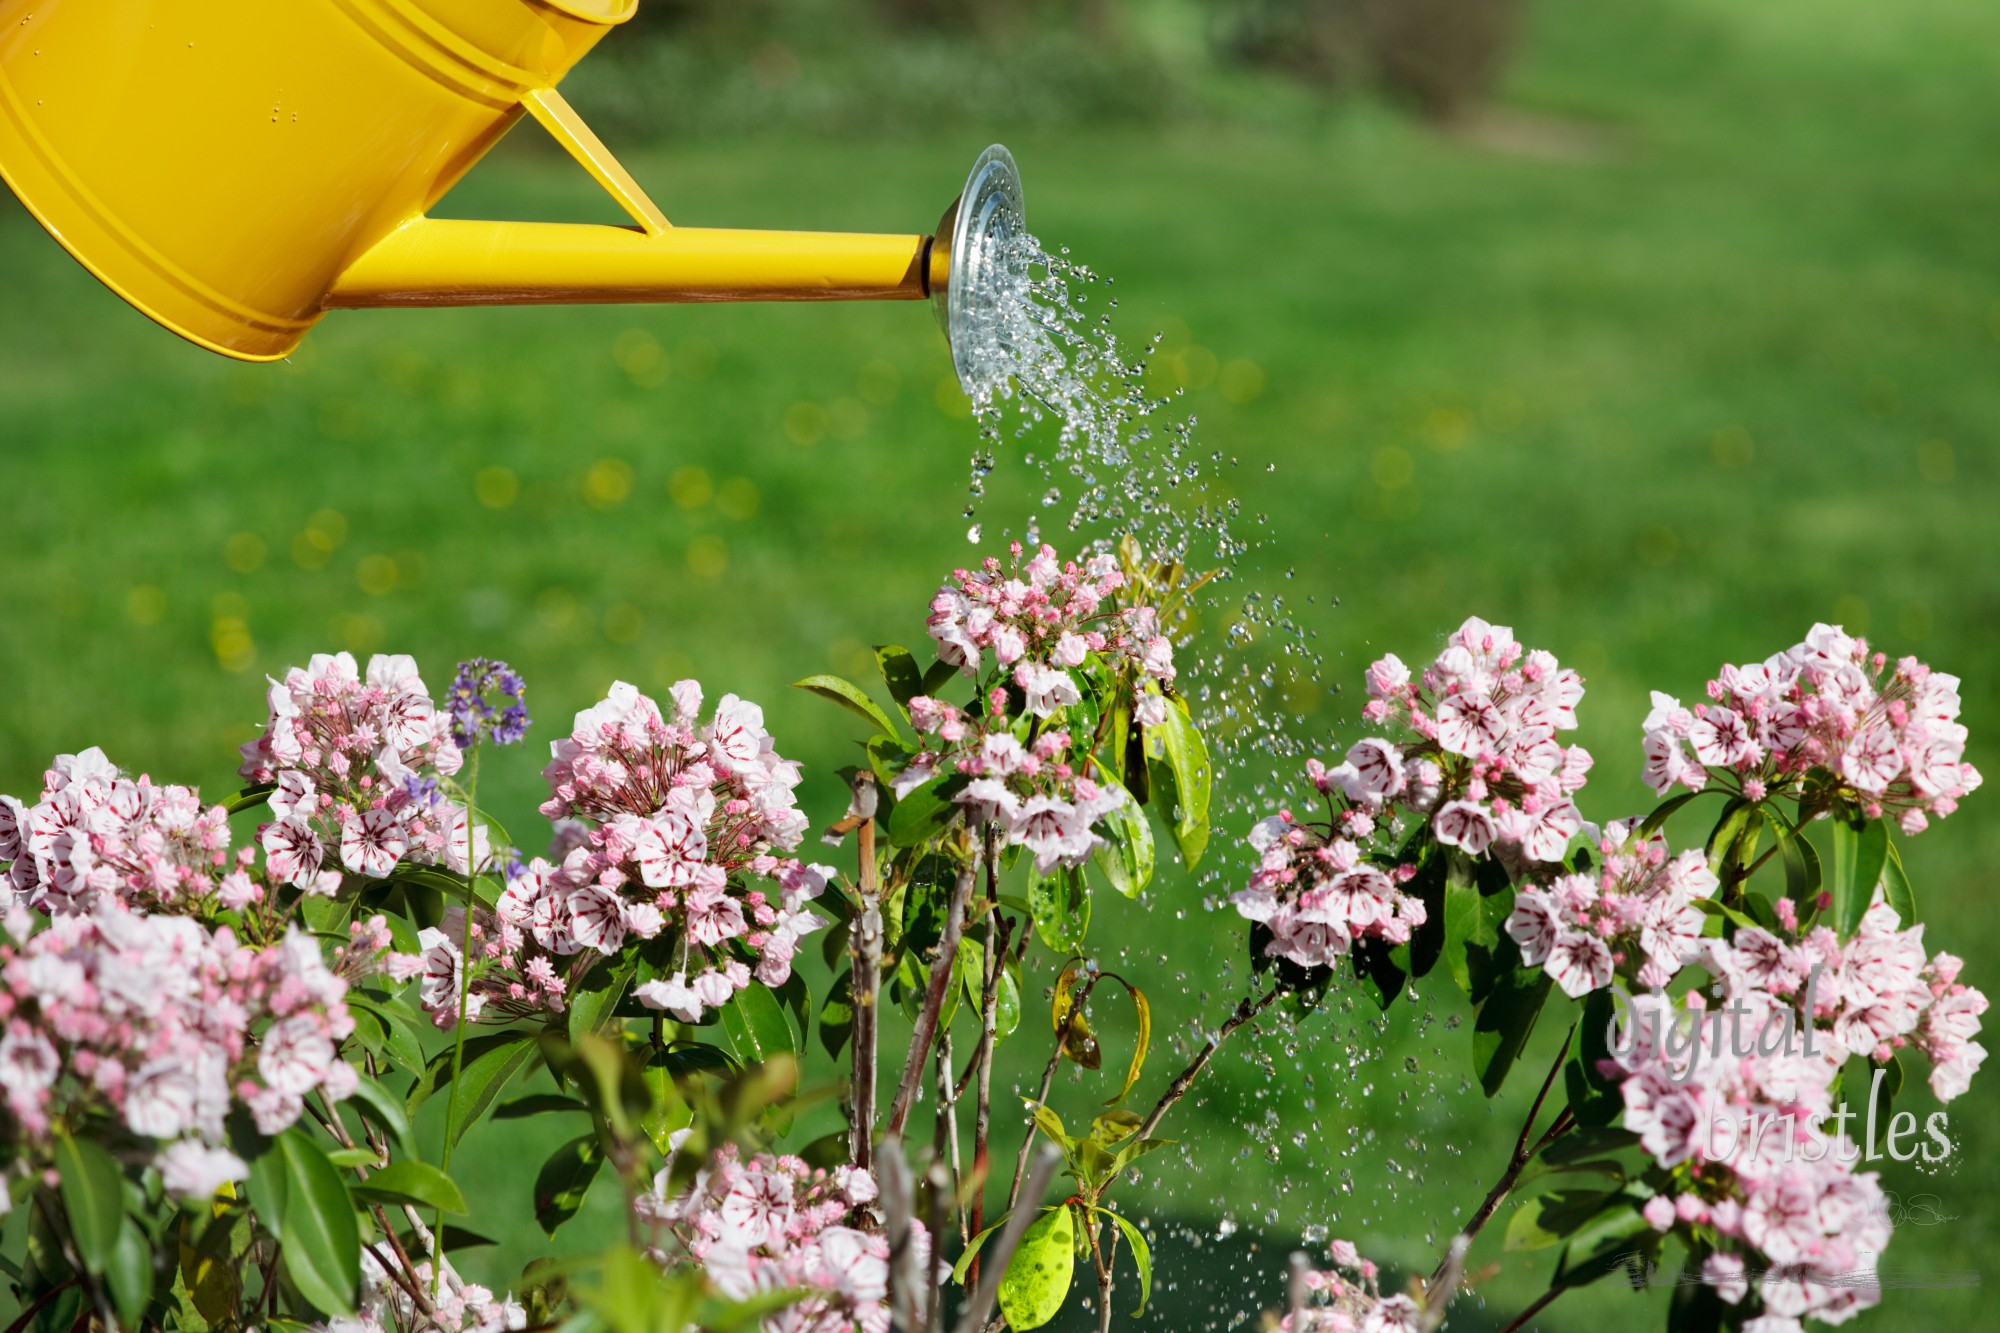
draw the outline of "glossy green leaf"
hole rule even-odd
[[[878,645],[874,650],[876,662],[892,698],[907,717],[909,701],[925,693],[923,675],[914,658],[908,650],[898,645]]]
[[[1510,1252],[1528,1251],[1558,1244],[1575,1233],[1622,1197],[1618,1190],[1563,1189],[1534,1196],[1520,1202],[1509,1220],[1503,1248]]]
[[[1050,950],[1059,955],[1067,955],[1080,949],[1087,932],[1091,915],[1091,902],[1087,880],[1081,868],[1058,866],[1046,876],[1031,866],[1028,874],[1027,895],[1037,935]]]
[[[804,1050],[782,1004],[769,988],[753,981],[748,987],[736,993],[720,1011],[721,1025],[739,1059],[746,1064],[762,1063],[775,1055],[801,1056]]]
[[[423,1069],[425,1063],[418,1019],[407,1003],[399,999],[391,1001],[350,991],[345,999],[350,1008],[362,1010],[376,1019],[384,1031],[384,1051],[389,1060],[402,1071],[414,1074]]]
[[[1172,830],[1184,863],[1191,868],[1199,862],[1209,835],[1209,813],[1213,776],[1206,744],[1191,718],[1185,699],[1176,695],[1168,699],[1167,720],[1162,726],[1146,730],[1148,750],[1161,758],[1172,780],[1174,804]]]
[[[1075,1229],[1071,1209],[1065,1204],[1052,1207],[1025,1230],[998,1288],[999,1306],[1011,1329],[1023,1333],[1048,1323],[1063,1307],[1073,1278],[1075,1257]]]
[[[1124,1236],[1133,1254],[1134,1265],[1140,1281],[1140,1305],[1132,1312],[1135,1318],[1143,1315],[1151,1296],[1152,1276],[1152,1261],[1149,1247],[1145,1238],[1136,1226],[1123,1217],[1108,1210],[1102,1210],[1112,1219]]]
[[[589,1108],[585,1103],[575,1098],[553,1093],[537,1093],[511,1099],[496,1106],[491,1117],[495,1120],[525,1119],[548,1114],[570,1112],[588,1113]]]
[[[1657,1251],[1660,1236],[1643,1217],[1638,1200],[1626,1195],[1616,1197],[1570,1233],[1550,1283],[1552,1287],[1584,1286],[1632,1262],[1646,1260]]]
[[[829,1056],[837,1060],[851,1037],[855,1016],[851,970],[843,970],[837,975],[829,988],[818,1017],[818,1033],[821,1044]]]
[[[1889,845],[1887,824],[1883,820],[1837,815],[1832,818],[1834,920],[1838,934],[1844,939],[1853,936],[1866,912],[1875,889],[1882,876]]]
[[[972,1263],[988,1239],[998,1232],[1005,1222],[1008,1215],[1004,1215],[973,1237],[954,1265],[952,1272],[953,1279],[962,1286],[966,1284],[970,1268]]]
[[[536,1218],[544,1233],[551,1236],[580,1210],[603,1163],[602,1152],[596,1134],[581,1135],[558,1147],[543,1164],[535,1179],[533,1198]]]
[[[1542,969],[1516,966],[1501,975],[1475,1015],[1473,1039],[1474,1066],[1487,1097],[1496,1095],[1524,1047],[1552,987],[1552,980]]]
[[[898,847],[914,847],[924,844],[960,814],[961,808],[952,798],[970,781],[965,774],[952,774],[927,781],[897,800],[889,816],[888,830],[890,843]]]
[[[877,703],[858,686],[840,677],[828,674],[817,674],[794,682],[792,687],[802,689],[845,707],[890,736],[896,736],[899,730]]]
[[[1662,802],[1643,820],[1633,836],[1642,840],[1659,831],[1673,814],[1703,793],[1690,791],[1681,793]]]
[[[1143,810],[1105,765],[1098,763],[1095,770],[1099,784],[1123,794],[1124,800],[1102,820],[1107,841],[1093,851],[1093,859],[1114,889],[1129,899],[1135,899],[1149,884],[1154,873],[1156,857],[1151,829]]]
[[[459,1188],[446,1173],[435,1166],[412,1159],[401,1159],[373,1172],[365,1182],[359,1182],[352,1187],[353,1196],[367,1203],[391,1205],[412,1204],[453,1214],[467,1213],[466,1203]]]
[[[585,1034],[605,1031],[616,1022],[615,1011],[633,979],[637,962],[628,960],[621,964],[595,967],[585,978],[581,985],[570,993],[567,1029],[572,1043]]]
[[[86,1270],[95,1277],[103,1275],[112,1258],[124,1220],[123,1172],[107,1151],[92,1139],[75,1139],[64,1133],[56,1140],[55,1155],[60,1195],[69,1219],[71,1236]]]
[[[153,1257],[152,1248],[144,1232],[128,1217],[122,1217],[104,1272],[105,1282],[120,1328],[136,1330],[143,1326],[145,1313],[152,1300],[154,1285]]]
[[[1887,904],[1898,914],[1902,928],[1907,929],[1919,921],[1913,889],[1897,848],[1892,839],[1888,844],[1882,879]]]
[[[234,815],[266,804],[270,795],[276,788],[276,783],[261,783],[250,785],[223,799],[221,803],[228,815]]]
[[[1599,1070],[1599,1062],[1610,1056],[1608,1032],[1617,1015],[1610,990],[1595,990],[1586,995],[1564,1069],[1565,1089],[1571,1111],[1579,1123],[1588,1126],[1609,1124],[1624,1108],[1623,1098],[1616,1088]]]
[[[279,1232],[285,1263],[301,1295],[316,1308],[328,1314],[351,1314],[359,1275],[359,1235],[353,1207],[339,1173],[316,1143],[296,1128],[279,1135],[270,1154],[281,1159],[285,1186]]]
[[[1822,887],[1823,873],[1818,850],[1802,831],[1787,828],[1781,824],[1779,828],[1780,853],[1786,874],[1786,896],[1800,907],[1802,916],[1809,916],[1813,910]]]
[[[483,1115],[510,1080],[540,1052],[536,1036],[530,1033],[507,1031],[470,1038],[465,1043],[460,1087],[447,1133],[454,1144],[462,1140],[464,1133]],[[445,1048],[429,1061],[406,1101],[406,1109],[412,1116],[427,1099],[452,1086],[453,1051]]]
[[[408,1146],[411,1142],[411,1126],[403,1101],[392,1094],[375,1079],[362,1075],[357,1078],[353,1100],[360,1113],[387,1131],[396,1142]]]

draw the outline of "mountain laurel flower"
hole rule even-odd
[[[1270,934],[1263,952],[1306,968],[1329,966],[1348,953],[1355,940],[1376,937],[1392,944],[1405,942],[1428,918],[1423,900],[1400,891],[1406,872],[1370,858],[1387,855],[1369,845],[1368,835],[1349,836],[1355,825],[1341,814],[1365,814],[1369,802],[1349,796],[1345,813],[1337,810],[1326,824],[1302,823],[1288,810],[1281,810],[1254,825],[1246,840],[1259,859],[1245,887],[1228,899],[1241,915]],[[1329,792],[1335,787],[1328,768],[1314,760],[1307,772],[1315,786],[1325,780]]]
[[[1946,817],[1982,781],[1976,768],[1964,761],[1967,730],[1960,722],[1959,680],[1907,656],[1894,663],[1839,627],[1819,623],[1799,643],[1759,663],[1726,666],[1706,685],[1709,702],[1686,708],[1673,697],[1655,691],[1653,709],[1642,724],[1645,782],[1662,797],[1677,786],[1697,792],[1719,771],[1757,799],[1810,782],[1824,782],[1868,812],[1892,815],[1906,834],[1922,832],[1932,818]]]
[[[351,654],[320,654],[269,685],[265,728],[242,749],[241,775],[252,782],[273,784],[268,800],[272,821],[258,832],[277,880],[323,896],[338,891],[341,871],[369,878],[384,878],[400,864],[444,865],[464,872],[466,811],[443,794],[440,783],[458,772],[464,757],[453,735],[454,715],[436,708],[411,657],[376,654],[362,673]]]
[[[1509,629],[1473,616],[1449,636],[1443,649],[1418,676],[1391,654],[1368,668],[1366,721],[1403,723],[1415,738],[1399,745],[1376,739],[1362,741],[1324,778],[1354,801],[1380,810],[1397,805],[1429,816],[1436,840],[1478,858],[1490,852],[1514,868],[1561,862],[1582,821],[1571,798],[1584,786],[1593,760],[1581,747],[1559,744],[1557,734],[1576,728],[1576,707],[1584,693],[1581,678],[1546,652],[1525,650]]]
[[[761,1153],[745,1158],[734,1145],[726,1145],[712,1154],[683,1192],[672,1193],[673,1154],[634,1209],[654,1238],[647,1255],[668,1271],[697,1266],[726,1299],[743,1300],[765,1293],[792,1291],[798,1298],[765,1315],[759,1327],[766,1333],[829,1333],[833,1330],[890,1333],[890,1246],[866,1209],[880,1191],[870,1172],[849,1167],[817,1170],[796,1156]],[[931,1242],[927,1229],[913,1223],[910,1242],[917,1271],[928,1271]]]
[[[1424,1327],[1423,1312],[1411,1296],[1404,1293],[1381,1294],[1378,1265],[1360,1256],[1352,1242],[1334,1239],[1328,1248],[1334,1269],[1304,1272],[1302,1281],[1307,1304],[1276,1322],[1278,1333],[1417,1333]]]
[[[778,753],[757,704],[726,694],[704,722],[702,687],[689,679],[671,687],[668,711],[630,684],[615,682],[604,700],[576,715],[570,735],[554,742],[544,775],[552,790],[542,812],[563,823],[556,847],[511,872],[491,919],[476,913],[474,925],[489,954],[483,963],[523,993],[504,999],[479,982],[484,1018],[509,1022],[523,1003],[558,1007],[595,965],[637,947],[678,961],[675,981],[655,976],[632,990],[640,1002],[697,1020],[755,979],[783,985],[799,940],[824,923],[808,906],[836,872],[780,855],[797,847],[808,824],[795,799],[800,767]],[[456,1022],[456,997],[446,1007],[442,988],[426,1007],[441,1024]],[[456,966],[447,950],[434,949],[441,975]]]

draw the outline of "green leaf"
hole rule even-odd
[[[145,1234],[129,1216],[122,1216],[104,1276],[120,1328],[138,1329],[143,1326],[145,1313],[152,1300],[154,1285],[152,1248]]]
[[[497,1120],[523,1119],[560,1112],[588,1112],[588,1106],[580,1100],[559,1094],[542,1093],[527,1095],[501,1103],[494,1108],[492,1119]]]
[[[602,966],[592,969],[580,987],[570,993],[567,1031],[572,1043],[586,1033],[603,1031],[615,1022],[614,1012],[633,978],[637,959],[629,959],[615,966]]]
[[[1616,1190],[1565,1189],[1534,1196],[1521,1202],[1510,1219],[1505,1236],[1504,1249],[1510,1252],[1530,1251],[1556,1244],[1575,1233],[1623,1196]]]
[[[1707,854],[1711,869],[1719,871],[1730,855],[1756,807],[1742,797],[1732,796],[1725,805],[1717,823],[1712,830],[1706,845]]]
[[[843,970],[834,980],[829,989],[818,1018],[818,1031],[821,1044],[831,1058],[838,1060],[841,1052],[851,1037],[855,1014],[851,970]]]
[[[1146,742],[1151,754],[1155,745],[1172,780],[1174,804],[1172,831],[1185,864],[1192,869],[1199,861],[1209,836],[1209,812],[1212,782],[1212,769],[1205,741],[1191,719],[1185,699],[1175,695],[1168,699],[1167,720],[1163,725],[1146,731]]]
[[[965,1286],[971,1264],[987,1240],[1003,1226],[1008,1215],[1004,1214],[1000,1218],[973,1237],[954,1265],[952,1272],[953,1279],[961,1286]]]
[[[1882,880],[1888,905],[1896,912],[1904,930],[1918,923],[1917,908],[1912,887],[1900,857],[1900,853],[1892,839],[1888,845]]]
[[[266,804],[270,795],[276,788],[276,783],[261,783],[247,786],[221,801],[227,814],[232,815]]]
[[[535,1034],[516,1031],[505,1031],[468,1039],[465,1044],[460,1088],[447,1132],[453,1145],[461,1140],[467,1129],[481,1117],[510,1080],[540,1051]],[[429,1097],[449,1088],[452,1081],[453,1050],[445,1048],[428,1062],[406,1101],[406,1109],[412,1116]]]
[[[1098,783],[1125,795],[1120,804],[1102,819],[1108,839],[1093,852],[1093,859],[1114,889],[1129,899],[1134,899],[1147,887],[1154,873],[1156,855],[1150,826],[1143,811],[1106,766],[1098,762],[1096,769]]]
[[[1069,1206],[1062,1204],[1049,1209],[1025,1230],[997,1290],[1000,1309],[1011,1329],[1023,1333],[1048,1323],[1062,1308],[1073,1278],[1075,1254],[1074,1220]]]
[[[915,847],[927,841],[960,813],[960,806],[952,799],[970,780],[966,775],[955,773],[927,781],[896,801],[889,817],[888,830],[890,843],[898,847]]]
[[[890,736],[898,735],[897,727],[872,699],[859,687],[840,677],[828,674],[818,674],[793,682],[793,687],[802,689],[845,707]]]
[[[1444,889],[1444,959],[1455,983],[1469,996],[1476,995],[1474,953],[1489,959],[1499,947],[1502,925],[1511,911],[1514,898],[1503,878],[1494,884],[1483,883],[1470,862],[1455,853],[1444,856],[1447,866]]]
[[[55,1151],[61,1198],[69,1217],[71,1234],[86,1269],[93,1276],[102,1276],[111,1260],[124,1220],[123,1172],[104,1148],[90,1139],[78,1140],[63,1133],[58,1139]]]
[[[1802,914],[1809,916],[1814,909],[1823,883],[1823,873],[1818,851],[1803,831],[1789,828],[1781,821],[1779,825],[1779,843],[1787,879],[1786,896],[1802,909]]]
[[[278,1137],[270,1155],[281,1158],[285,1192],[279,1231],[286,1266],[301,1295],[317,1309],[330,1314],[350,1315],[359,1278],[359,1235],[353,1207],[339,1173],[320,1148],[302,1132],[292,1128]]]
[[[388,1002],[350,990],[346,998],[347,1006],[367,1013],[379,1021],[384,1031],[384,1050],[389,1059],[402,1070],[414,1074],[421,1070],[425,1062],[415,1014],[403,1000]]]
[[[1079,949],[1087,932],[1091,914],[1090,892],[1086,878],[1080,867],[1058,867],[1046,877],[1031,865],[1028,876],[1027,894],[1037,934],[1050,950],[1059,955],[1067,955]]]
[[[1139,1306],[1132,1312],[1135,1318],[1143,1315],[1150,1298],[1152,1281],[1152,1262],[1149,1247],[1143,1235],[1136,1226],[1123,1217],[1108,1210],[1100,1210],[1112,1219],[1124,1236],[1133,1253],[1135,1267],[1139,1276],[1141,1289]]]
[[[1579,1123],[1586,1126],[1608,1125],[1624,1108],[1622,1094],[1599,1072],[1598,1062],[1610,1056],[1608,1037],[1609,1027],[1615,1018],[1615,1007],[1610,990],[1595,990],[1586,996],[1564,1069],[1565,1086],[1570,1109]]]
[[[411,1159],[391,1162],[351,1188],[354,1195],[365,1202],[392,1205],[409,1203],[453,1214],[466,1214],[467,1207],[460,1189],[445,1172],[430,1164]]]
[[[955,678],[964,674],[958,666],[941,660],[933,662],[924,672],[922,693],[933,697],[947,684]]]
[[[1524,1047],[1553,984],[1551,978],[1541,969],[1517,965],[1499,977],[1475,1016],[1473,1039],[1474,1064],[1487,1097],[1496,1095]]]
[[[1661,1236],[1646,1221],[1636,1200],[1629,1195],[1620,1195],[1573,1230],[1558,1261],[1551,1287],[1584,1286],[1630,1262],[1648,1257],[1656,1251]]]
[[[603,1163],[602,1149],[593,1133],[580,1136],[558,1147],[542,1165],[535,1181],[533,1198],[536,1218],[546,1235],[551,1236],[580,1210]]]
[[[1883,821],[1837,814],[1832,818],[1834,912],[1837,932],[1843,940],[1853,935],[1866,912],[1876,886],[1881,879],[1889,845],[1887,824]]]
[[[768,987],[754,981],[736,995],[719,1011],[721,1025],[737,1055],[746,1064],[762,1063],[777,1054],[800,1056],[804,1052],[795,1029],[783,1006]]]
[[[909,701],[925,693],[923,674],[908,650],[898,645],[877,645],[874,650],[876,662],[891,696],[907,717]]]
[[[1661,829],[1672,814],[1703,793],[1697,790],[1679,794],[1662,802],[1642,822],[1632,836],[1643,841]]]
[[[1151,1022],[1150,1005],[1144,992],[1121,977],[1114,977],[1127,991],[1135,1005],[1137,1025],[1134,1053],[1125,1079],[1117,1095],[1107,1101],[1107,1105],[1115,1105],[1122,1101],[1136,1085],[1143,1069],[1150,1047]]]
[[[411,1127],[403,1102],[385,1089],[379,1082],[364,1075],[359,1075],[353,1096],[361,1114],[373,1120],[384,1129],[398,1142],[408,1147],[411,1142]]]

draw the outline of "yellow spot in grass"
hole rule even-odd
[[[231,569],[239,573],[250,573],[261,567],[268,554],[268,547],[262,536],[247,531],[234,534],[225,542],[224,555],[225,561]]]
[[[497,510],[504,509],[515,503],[520,493],[520,481],[511,468],[495,464],[480,470],[474,478],[474,494],[479,503],[487,508]]]
[[[1247,405],[1261,396],[1266,384],[1264,372],[1255,362],[1239,357],[1224,364],[1219,373],[1219,386],[1225,401],[1238,406]]]
[[[371,596],[384,596],[395,588],[399,580],[399,571],[396,561],[389,556],[377,554],[364,557],[356,567],[356,581],[361,590]]]
[[[782,428],[786,436],[795,444],[804,446],[814,444],[825,435],[829,424],[828,414],[824,408],[813,402],[798,402],[787,408],[782,417]]]
[[[726,545],[719,536],[705,535],[696,538],[689,544],[686,555],[686,563],[691,573],[701,578],[717,578],[728,569],[728,554]]]
[[[685,466],[676,470],[669,479],[669,495],[675,505],[684,510],[696,510],[706,505],[714,495],[714,488],[710,474],[703,468],[696,466]]]
[[[127,594],[126,607],[128,616],[136,625],[147,626],[158,624],[165,616],[167,603],[163,590],[152,584],[141,584],[133,587]]]
[[[760,506],[760,494],[756,485],[747,478],[737,477],[729,480],[722,485],[717,496],[717,508],[727,517],[734,520],[746,520],[754,516]]]
[[[592,465],[583,476],[582,483],[583,498],[591,507],[601,510],[610,510],[623,504],[629,496],[633,486],[634,474],[630,465],[619,459],[603,459]]]

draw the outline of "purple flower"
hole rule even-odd
[[[503,662],[476,657],[460,664],[445,701],[453,720],[453,737],[460,749],[469,749],[488,736],[499,746],[522,740],[530,720],[523,701],[526,686],[520,676]]]

